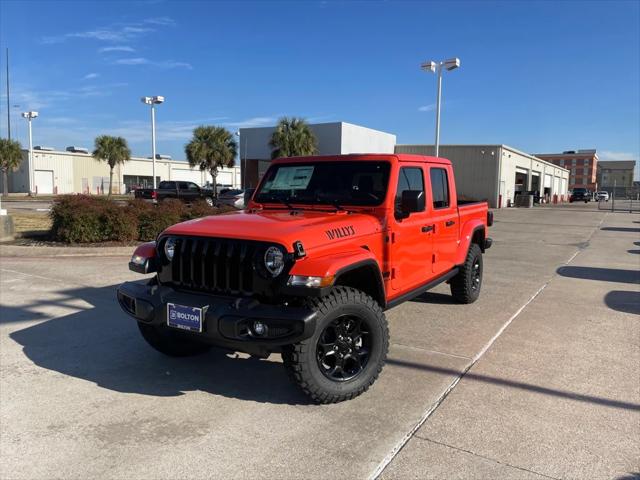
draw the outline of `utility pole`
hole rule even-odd
[[[8,139],[11,140],[11,133],[10,110],[10,100],[9,77],[9,50],[7,46],[6,51],[6,79],[7,113],[7,119]]]

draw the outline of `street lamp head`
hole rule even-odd
[[[436,70],[436,63],[433,61],[427,61],[421,64],[421,69],[425,71],[430,71],[428,72],[434,73]]]
[[[456,57],[456,58],[449,59],[444,61],[443,64],[446,69],[446,70],[450,71],[460,67],[460,59]]]
[[[163,96],[153,96],[152,98],[152,102],[155,104],[160,104],[164,102],[165,101],[165,97]]]
[[[26,119],[33,119],[38,117],[38,112],[36,111],[31,111],[27,112],[22,112],[22,117]]]
[[[141,97],[141,102],[149,105],[152,104],[152,98],[150,97],[144,96],[146,97]]]

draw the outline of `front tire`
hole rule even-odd
[[[148,344],[156,350],[168,356],[175,357],[184,357],[198,355],[207,352],[211,346],[188,338],[182,332],[172,330],[168,328],[143,324],[138,321],[138,326],[141,334]]]
[[[371,297],[352,287],[337,286],[325,297],[309,300],[309,306],[317,312],[315,333],[311,338],[283,348],[282,355],[284,365],[291,379],[315,402],[324,404],[340,402],[354,398],[363,393],[375,382],[385,363],[389,342],[389,333],[386,318],[380,306]]]
[[[482,253],[480,246],[474,243],[470,245],[464,264],[460,268],[458,274],[451,279],[450,286],[452,296],[458,302],[464,304],[469,304],[475,302],[479,296],[482,283],[483,266]]]

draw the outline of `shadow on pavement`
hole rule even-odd
[[[628,227],[603,227],[599,230],[606,231],[627,232],[636,233],[640,233],[640,228]]]
[[[592,403],[608,407],[620,409],[640,411],[640,404],[621,401],[589,395],[582,394],[540,386],[522,382],[515,381],[479,374],[467,372],[464,376],[464,379],[474,380],[537,393],[575,400],[583,402]],[[386,363],[391,365],[422,370],[449,375],[460,375],[460,371],[453,369],[428,365],[400,360],[392,359],[388,359]]]
[[[616,269],[593,267],[569,266],[564,266],[557,269],[557,273],[562,276],[566,277],[602,281],[610,282],[629,283],[636,284],[640,283],[640,272],[635,270]]]
[[[90,308],[64,316],[46,320],[10,334],[10,338],[22,345],[24,354],[38,366],[67,375],[93,382],[101,387],[120,392],[159,396],[178,396],[187,391],[201,391],[232,398],[278,404],[310,404],[309,400],[289,380],[281,363],[240,357],[232,359],[231,354],[215,349],[198,357],[180,358],[169,358],[155,351],[143,340],[134,321],[121,311],[115,298],[115,286],[100,288],[81,288],[60,292],[59,300],[39,301],[24,307],[0,306],[0,320],[5,324],[28,320],[37,321],[42,317],[35,311],[42,306],[67,306],[70,299],[81,299],[90,304]]]
[[[634,254],[640,254],[640,249],[631,249],[626,251],[629,253]]]
[[[413,302],[433,304],[458,304],[451,295],[430,292],[426,292],[410,300]]]
[[[604,299],[605,303],[609,308],[625,313],[637,314],[640,315],[640,292],[630,291],[618,291],[614,290],[606,294]]]

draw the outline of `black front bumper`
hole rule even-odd
[[[252,298],[205,295],[180,292],[168,287],[140,282],[126,282],[117,289],[118,302],[123,310],[142,324],[154,325],[160,328],[173,328],[167,326],[167,304],[172,303],[196,307],[207,307],[201,333],[185,333],[203,342],[230,349],[259,355],[278,350],[281,346],[296,343],[312,336],[315,330],[316,312],[307,308],[263,304]],[[266,325],[266,333],[259,337],[252,333],[252,326],[257,320]]]

